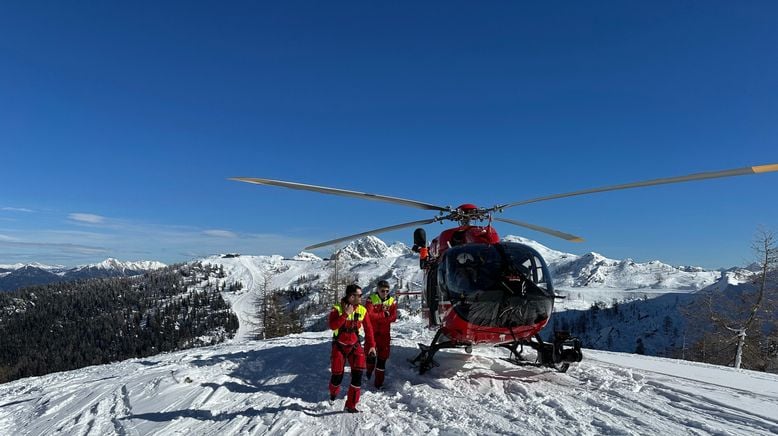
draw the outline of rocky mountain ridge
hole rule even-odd
[[[167,265],[157,261],[120,261],[113,258],[109,258],[99,263],[85,265],[69,268],[58,265],[53,266],[38,263],[5,265],[0,265],[0,291],[10,291],[28,286],[43,285],[52,283],[94,278],[119,277],[131,276],[162,268]]]

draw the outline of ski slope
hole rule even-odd
[[[423,328],[420,318],[406,315],[397,323],[385,390],[376,392],[368,383],[359,406],[363,414],[342,414],[343,397],[330,404],[327,393],[330,340],[328,332],[310,332],[271,340],[236,342],[30,378],[0,385],[0,435],[140,435],[153,434],[258,435],[267,434],[318,435],[386,433],[412,435],[442,434],[467,435],[499,434],[588,435],[611,434],[710,434],[765,435],[778,433],[778,375],[774,375],[659,358],[585,350],[584,361],[564,374],[533,367],[518,367],[499,359],[507,351],[494,348],[476,348],[469,355],[459,350],[441,351],[436,358],[441,365],[421,377],[405,361],[416,353],[416,342],[429,342],[433,333]]]

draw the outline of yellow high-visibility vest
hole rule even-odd
[[[362,305],[358,305],[352,314],[347,317],[347,321],[363,320],[367,312],[366,308]],[[344,310],[339,302],[338,304],[334,305],[334,309],[337,310],[339,315],[343,315]],[[358,334],[362,338],[364,335],[364,331],[363,327],[361,323],[359,323],[359,327]],[[333,332],[333,338],[338,336],[339,329],[335,329]],[[358,314],[358,317],[354,316]]]
[[[383,302],[380,300],[380,296],[377,294],[371,294],[370,297],[370,302],[374,305],[378,305],[382,304],[386,306],[390,306],[395,303],[393,302],[395,301],[393,296],[390,296],[387,300]]]

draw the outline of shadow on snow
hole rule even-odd
[[[209,410],[194,409],[130,415],[123,420],[140,419],[157,422],[171,421],[177,418],[191,418],[199,420],[218,421],[230,420],[240,416],[251,417],[282,412],[288,410],[299,411],[312,416],[321,416],[339,413],[341,411],[323,411],[319,408],[302,406],[299,402],[315,404],[328,400],[327,386],[330,378],[330,363],[331,343],[326,341],[321,343],[296,345],[279,345],[256,350],[219,354],[191,361],[191,365],[203,368],[221,365],[228,362],[237,366],[227,373],[231,381],[221,382],[203,382],[201,386],[215,391],[220,388],[241,394],[271,394],[289,403],[256,409],[252,407],[243,411],[214,413]],[[529,383],[538,382],[537,378],[548,372],[543,370],[530,370],[514,367],[498,358],[467,354],[461,351],[443,350],[436,355],[438,366],[422,376],[408,361],[418,353],[418,349],[393,344],[391,356],[387,364],[386,391],[402,391],[406,382],[416,385],[425,384],[434,389],[448,389],[447,382],[473,378],[514,379]],[[372,380],[363,379],[363,390],[372,390]],[[347,386],[349,377],[347,373],[341,386]]]

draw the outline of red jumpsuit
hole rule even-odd
[[[393,297],[389,296],[383,301],[379,295],[375,294],[371,294],[366,304],[366,308],[374,331],[374,336],[377,352],[377,362],[368,362],[367,374],[368,380],[375,369],[375,385],[378,389],[383,386],[385,374],[385,365],[390,353],[390,343],[391,339],[390,330],[390,324],[396,321],[397,317],[397,304]]]
[[[360,397],[360,390],[362,373],[366,367],[366,361],[365,352],[359,340],[360,334],[364,333],[365,347],[369,350],[375,346],[372,326],[365,307],[361,305],[357,305],[352,315],[347,315],[344,309],[348,303],[343,301],[335,305],[329,315],[328,322],[330,327],[333,331],[333,340],[331,358],[331,368],[332,374],[329,389],[332,400],[339,393],[344,371],[344,367],[347,360],[351,370],[351,383],[348,390],[345,407],[349,409],[355,409]]]

